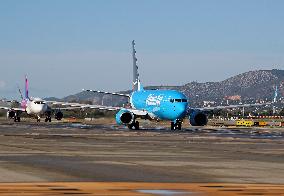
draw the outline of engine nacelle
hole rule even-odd
[[[203,126],[207,124],[208,120],[207,115],[203,113],[204,112],[197,110],[193,110],[195,111],[192,111],[189,117],[190,124],[193,126]]]
[[[134,114],[126,109],[121,109],[116,115],[116,120],[117,124],[124,124],[126,125],[131,124],[133,123],[135,119]]]
[[[55,114],[55,119],[57,120],[61,120],[63,117],[63,113],[61,111],[57,111]]]
[[[13,110],[9,110],[11,111],[7,111],[7,118],[14,118],[16,114],[17,113]]]

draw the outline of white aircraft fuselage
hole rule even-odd
[[[40,98],[35,98],[30,100],[26,99],[21,102],[21,107],[30,115],[34,115],[39,116],[46,113],[48,109],[48,106],[46,102]]]

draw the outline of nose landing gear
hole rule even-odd
[[[171,130],[181,130],[182,126],[182,120],[176,120],[176,122],[171,122]]]

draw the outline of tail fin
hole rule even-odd
[[[29,95],[28,86],[28,79],[26,74],[25,79],[25,99],[29,99]]]
[[[143,90],[143,87],[140,82],[137,63],[136,53],[135,46],[135,42],[133,39],[132,44],[132,49],[133,65],[133,91],[138,91]]]

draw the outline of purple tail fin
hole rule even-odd
[[[28,79],[26,74],[25,79],[25,98],[28,99],[29,99],[28,88]]]

